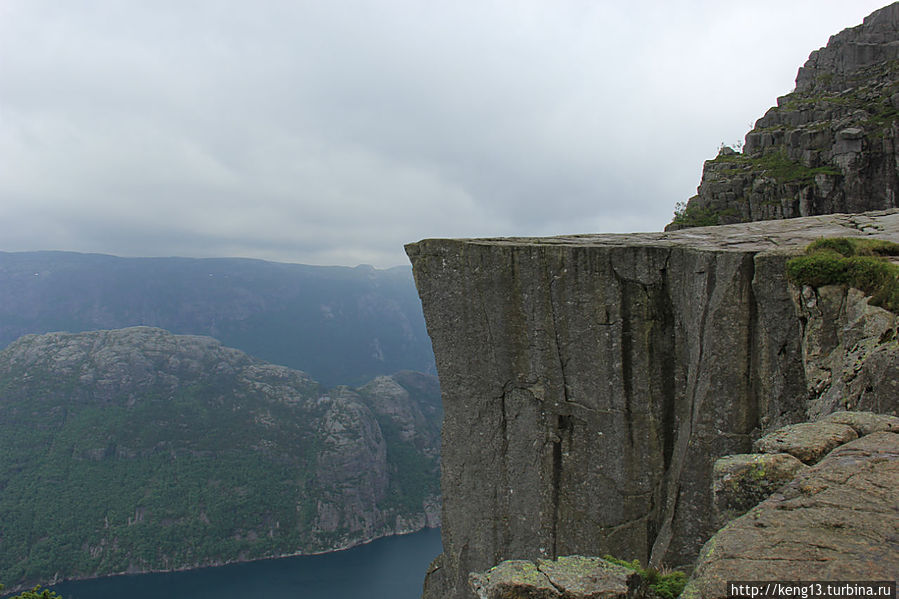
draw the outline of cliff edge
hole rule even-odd
[[[655,233],[534,238],[427,240],[407,245],[437,361],[445,412],[442,447],[443,553],[432,565],[425,583],[425,598],[469,598],[468,575],[509,559],[534,560],[574,554],[616,556],[676,566],[690,564],[715,530],[710,489],[714,461],[723,455],[746,453],[764,431],[826,413],[828,390],[853,379],[828,370],[852,358],[854,377],[864,376],[867,359],[883,360],[860,387],[849,389],[867,410],[897,413],[896,378],[875,373],[898,368],[896,315],[868,304],[865,296],[848,287],[797,288],[786,281],[785,261],[821,237],[871,237],[899,242],[899,210],[856,215],[831,215]],[[825,303],[848,325],[837,328],[818,306]]]

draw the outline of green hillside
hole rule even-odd
[[[206,337],[176,336],[160,329],[142,328],[22,337],[0,353],[0,579],[10,588],[64,578],[197,566],[276,555],[328,550],[400,530],[422,528],[434,516],[438,483],[439,396],[434,378],[412,372],[377,379],[358,392],[343,386],[326,393],[307,374],[263,362]]]

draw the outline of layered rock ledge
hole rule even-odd
[[[760,433],[807,419],[816,390],[810,387],[806,372],[817,372],[813,362],[840,345],[821,341],[819,315],[802,310],[819,291],[794,289],[785,278],[785,260],[819,237],[873,236],[899,242],[899,210],[858,215],[831,215],[659,233],[499,239],[427,240],[407,246],[437,359],[445,412],[443,435],[443,553],[431,567],[425,585],[425,597],[471,597],[467,575],[509,559],[535,560],[563,555],[613,555],[675,566],[690,563],[714,530],[710,490],[713,462],[722,455],[748,453]],[[863,393],[882,412],[896,412],[895,381],[872,381]],[[829,350],[812,356],[805,350],[813,341]],[[880,344],[895,344],[895,336],[881,335]],[[895,361],[898,352],[888,348],[885,359]],[[860,314],[874,309],[861,300]]]

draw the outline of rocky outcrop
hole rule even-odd
[[[715,529],[710,490],[715,458],[748,452],[760,432],[809,419],[807,333],[812,325],[795,300],[805,291],[792,288],[785,279],[786,258],[819,237],[869,235],[899,241],[899,211],[861,215],[835,215],[695,229],[664,234],[594,235],[533,239],[427,240],[407,246],[437,359],[445,412],[442,460],[444,553],[431,566],[425,585],[426,598],[470,597],[467,576],[507,559],[546,559],[570,554],[615,556],[672,565],[689,564]],[[897,399],[888,386],[865,390],[867,400],[895,412]]]
[[[828,435],[826,427],[838,423],[849,425],[859,436],[876,435],[863,443],[853,440],[843,444],[812,470],[790,454],[773,453],[724,456],[715,463],[713,489],[716,511],[723,526],[758,505],[751,514],[723,528],[705,545],[693,577],[688,582],[682,571],[664,582],[658,573],[652,574],[658,582],[650,584],[651,573],[641,569],[646,578],[641,584],[635,575],[633,563],[629,570],[595,557],[571,556],[550,560],[508,560],[485,572],[471,573],[468,582],[479,599],[529,598],[644,597],[675,597],[686,581],[682,599],[723,599],[729,596],[728,581],[798,580],[813,571],[824,580],[891,580],[889,571],[899,571],[899,540],[891,531],[899,530],[899,512],[896,492],[899,473],[895,465],[899,455],[899,418],[864,412],[837,412],[818,424],[827,425],[797,433],[795,426],[784,427],[767,437],[788,438],[798,453],[813,454]],[[770,501],[757,505],[771,495]]]
[[[835,213],[851,213],[896,207],[899,184],[899,4],[892,4],[865,17],[863,24],[832,36],[826,47],[812,53],[797,75],[795,91],[778,99],[777,106],[770,109],[746,136],[741,152],[724,146],[716,158],[705,163],[697,195],[680,207],[669,229]]]
[[[899,569],[899,471],[899,434],[881,430],[838,447],[817,464],[799,474],[797,478],[743,516],[731,522],[705,544],[693,576],[681,597],[713,599],[729,597],[726,581],[775,580],[862,581],[893,581]]]
[[[762,453],[731,455],[720,458],[714,464],[712,489],[716,526],[722,526],[742,515],[778,490],[808,468],[805,464],[814,464],[837,447],[862,436],[877,432],[890,432],[899,433],[899,417],[866,412],[842,412],[833,413],[818,421],[786,426],[765,435],[753,444],[754,449]]]
[[[442,419],[442,408],[439,401],[440,391],[435,377],[407,371],[388,376],[380,376],[357,390],[366,403],[378,416],[395,426],[390,432],[400,440],[417,448],[434,458],[439,457],[439,431],[432,425]]]
[[[858,437],[854,429],[847,425],[831,422],[806,422],[784,427],[763,436],[753,444],[753,449],[760,453],[785,453],[795,457],[804,463],[810,465],[816,463],[834,448]]]
[[[320,490],[316,495],[315,517],[312,524],[314,536],[338,546],[352,544],[353,537],[374,538],[389,526],[386,515],[378,507],[386,498],[388,485],[387,446],[381,430],[371,411],[354,392],[345,388],[339,388],[320,398],[320,405],[327,406],[318,424],[322,435],[316,457],[315,480]]]
[[[479,599],[643,599],[650,596],[640,576],[634,571],[599,558],[579,556],[566,556],[551,560],[511,560],[503,562],[485,572],[470,574],[469,584]]]
[[[867,297],[859,290],[837,286],[826,286],[816,289],[809,287],[795,290],[794,301],[799,308],[799,316],[802,327],[803,364],[810,402],[808,416],[814,420],[837,410],[855,410],[894,414],[899,406],[899,362],[895,359],[899,348],[899,317],[895,314],[869,305]]]
[[[798,472],[807,467],[793,455],[782,453],[770,454],[741,454],[725,456],[714,462],[712,492],[714,515],[713,527],[721,527],[740,516],[772,494],[785,484],[794,479]]]
[[[208,337],[174,335],[161,329],[139,327],[76,334],[55,333],[22,337],[0,353],[0,513],[4,526],[0,541],[0,578],[13,590],[39,582],[129,572],[179,569],[281,555],[330,551],[389,535],[439,525],[439,391],[435,377],[409,371],[379,378],[360,389],[340,387],[327,391],[303,372],[265,363]]]

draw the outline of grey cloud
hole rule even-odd
[[[720,141],[735,141],[790,84],[800,62],[839,28],[857,24],[877,3],[761,1],[729,8],[715,2],[664,3],[505,1],[435,3],[406,0],[313,2],[280,0],[252,3],[230,0],[177,2],[9,0],[0,5],[0,250],[65,249],[135,255],[233,255],[313,263],[403,264],[402,243],[428,236],[522,235],[658,229],[670,219],[673,204],[693,194],[703,159],[712,157]]]

